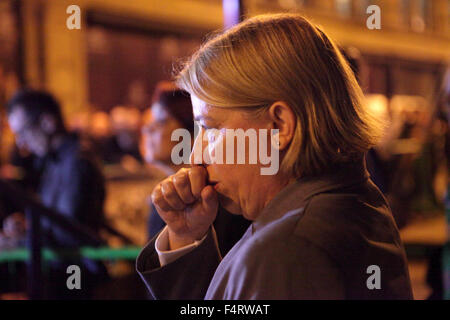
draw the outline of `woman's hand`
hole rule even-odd
[[[175,174],[164,180],[155,187],[152,194],[152,200],[160,216],[166,223],[168,227],[169,241],[170,249],[174,250],[199,240],[204,236],[215,219],[218,209],[218,197],[216,192],[212,186],[207,184],[207,172],[205,168],[201,166],[195,166],[188,169],[184,168],[180,170]]]

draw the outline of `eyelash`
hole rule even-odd
[[[202,124],[201,123],[201,127],[206,130],[211,129],[213,128],[209,127],[208,127]]]

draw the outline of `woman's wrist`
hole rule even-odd
[[[193,243],[202,239],[205,235],[207,231],[197,235],[185,235],[181,236],[174,233],[169,227],[168,229],[168,236],[169,250],[175,250],[189,245]]]

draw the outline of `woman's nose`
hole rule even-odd
[[[202,131],[200,131],[194,141],[190,155],[189,161],[190,160],[190,165],[202,164],[203,160],[202,153]]]
[[[209,157],[208,146],[208,142],[203,140],[204,130],[200,130],[200,131],[194,141],[190,156],[190,164],[193,165],[205,165],[210,164]]]

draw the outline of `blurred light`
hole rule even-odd
[[[423,32],[425,29],[425,23],[423,18],[417,15],[416,15],[411,18],[411,29],[414,31],[419,32]]]
[[[147,90],[146,89],[145,84],[143,80],[133,80],[128,87],[128,93],[127,91],[128,99],[129,103],[134,106],[138,106],[145,105],[148,100]]]
[[[366,100],[366,104],[369,110],[374,116],[378,118],[382,117],[387,119],[388,117],[388,100],[385,95],[379,94],[369,94],[365,96]]]
[[[166,37],[162,38],[159,48],[159,52],[158,55],[160,60],[164,61],[171,62],[176,58],[180,56],[181,54],[178,41],[175,37],[169,36],[170,37]]]
[[[106,33],[104,28],[98,27],[91,27],[88,32],[87,35],[87,43],[90,51],[95,54],[101,54],[105,55],[110,53],[110,47],[108,42],[107,33]]]
[[[126,130],[139,130],[141,123],[141,115],[140,111],[136,108],[132,107],[120,106],[115,106],[111,111],[111,120],[113,129],[117,131]]]
[[[99,111],[101,112],[96,112],[92,114],[90,121],[90,125],[89,130],[91,135],[97,138],[106,137],[110,135],[111,133],[111,124],[109,115],[105,112]]]
[[[78,112],[78,113],[71,115],[68,119],[68,125],[70,129],[71,130],[83,132],[87,129],[88,129],[89,119],[89,114],[86,112]]]
[[[304,1],[302,0],[278,0],[278,3],[281,8],[286,9],[291,9],[295,8],[300,7],[303,5]]]
[[[238,0],[222,0],[223,4],[224,24],[225,28],[229,28],[239,23],[240,21],[241,10],[240,5],[240,1]]]
[[[390,103],[392,113],[395,114],[406,112],[422,111],[425,110],[427,102],[424,98],[420,96],[398,95],[394,95],[391,99],[391,105]]]
[[[350,17],[351,15],[351,9],[352,9],[350,0],[335,0],[335,4],[338,14],[344,17]]]

